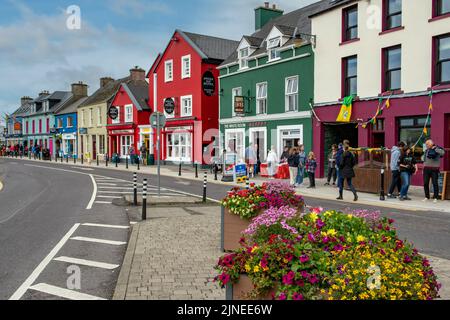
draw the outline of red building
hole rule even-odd
[[[130,153],[130,148],[133,147],[135,151],[135,154],[139,154],[139,150],[141,146],[140,131],[140,125],[149,125],[151,110],[148,104],[148,84],[145,78],[145,70],[136,67],[130,70],[130,76],[127,81],[123,82],[111,100],[108,107],[108,122],[107,126],[109,139],[109,157],[116,153],[122,158],[127,157]]]
[[[239,43],[235,41],[180,31],[176,30],[166,48],[155,61],[148,75],[150,85],[149,90],[150,101],[154,109],[165,114],[167,118],[167,124],[162,132],[161,141],[161,159],[167,162],[192,162],[204,163],[203,150],[211,144],[218,132],[219,106],[219,84],[218,79],[219,73],[216,67],[235,51]]]

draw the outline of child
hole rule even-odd
[[[306,162],[306,171],[307,171],[310,183],[310,186],[307,188],[312,188],[313,190],[316,186],[315,185],[315,173],[317,166],[316,158],[314,153],[312,152],[310,152],[308,156],[308,158]]]

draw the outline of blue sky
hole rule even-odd
[[[137,65],[147,70],[158,53],[164,49],[171,34],[177,28],[187,31],[201,33],[239,40],[243,34],[252,34],[254,26],[254,8],[263,4],[264,0],[97,0],[0,0],[0,113],[13,112],[18,106],[20,97],[26,95],[34,97],[41,91],[69,90],[71,83],[81,81],[89,84],[89,93],[93,93],[98,87],[99,78],[105,76],[117,78],[126,76],[130,68]],[[67,15],[66,10],[70,5],[78,5],[81,10],[81,30],[69,30],[66,26]],[[314,2],[317,0],[279,0],[274,2],[280,8],[288,12]]]

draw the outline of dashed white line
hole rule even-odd
[[[91,199],[86,209],[87,210],[91,210],[93,205],[96,198],[97,192],[97,185],[95,180],[93,176],[94,175],[89,175],[92,181],[93,185],[93,191]]]
[[[121,199],[121,197],[113,196],[97,196],[97,198],[106,199]]]
[[[87,223],[85,223],[81,225],[83,226],[96,227],[108,228],[117,229],[129,229],[129,226],[110,225],[106,224]]]
[[[98,204],[109,204],[107,205],[112,204],[112,202],[104,201],[96,201],[93,203]]]
[[[28,289],[36,280],[41,273],[46,267],[53,259],[59,251],[70,238],[80,225],[81,224],[75,224],[60,241],[42,261],[25,281],[8,300],[20,300],[25,293]]]
[[[72,240],[81,241],[95,243],[106,244],[118,246],[125,245],[126,243],[127,242],[109,240],[93,238],[85,237],[74,237],[70,239]]]
[[[72,300],[106,300],[106,299],[75,291],[50,285],[43,283],[41,283],[34,286],[30,287],[30,289],[41,292],[49,294],[54,296],[58,296],[64,298]]]
[[[115,264],[111,264],[107,263],[88,260],[69,257],[62,256],[62,257],[55,258],[54,261],[56,261],[74,264],[87,266],[111,270],[115,269],[119,267],[119,265]]]

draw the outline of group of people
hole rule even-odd
[[[393,194],[397,187],[398,192],[398,198],[400,201],[413,200],[407,195],[411,184],[411,179],[413,175],[417,174],[418,170],[417,163],[413,153],[412,149],[403,142],[399,142],[398,145],[393,147],[391,153],[391,159],[390,168],[392,172],[392,182],[388,191],[388,198],[395,199],[397,196]],[[439,197],[439,183],[438,183],[441,160],[445,154],[445,149],[434,144],[433,140],[430,139],[426,141],[426,150],[424,154],[423,173],[424,187],[425,197],[424,201],[427,201],[431,199],[430,190],[430,181],[432,182],[434,194],[433,198],[435,203],[438,201]]]

